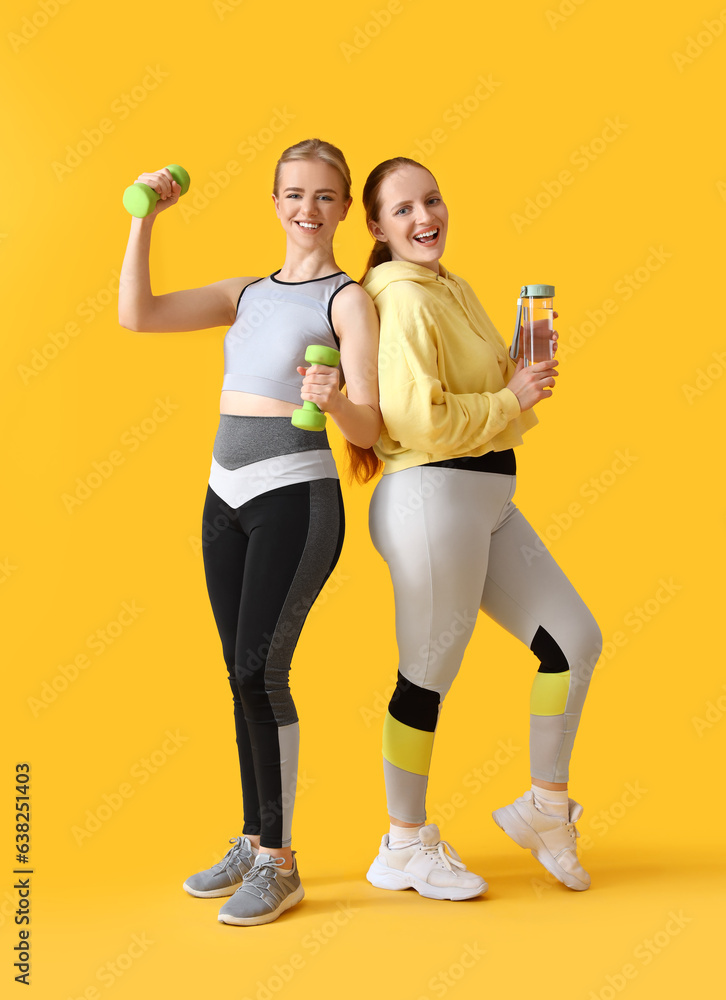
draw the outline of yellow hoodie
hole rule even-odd
[[[435,461],[508,449],[522,443],[522,434],[539,422],[532,409],[522,412],[516,395],[506,387],[517,365],[509,356],[507,345],[490,320],[468,283],[439,265],[440,274],[424,266],[404,261],[389,261],[370,269],[361,285],[374,300],[380,319],[379,374],[380,400],[384,426],[374,451],[385,463],[384,474]]]

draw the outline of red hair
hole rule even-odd
[[[405,166],[413,166],[427,171],[433,176],[430,170],[419,162],[407,157],[400,156],[389,159],[380,163],[372,170],[367,179],[363,191],[362,200],[366,215],[366,224],[379,221],[381,208],[380,195],[382,184],[386,177]],[[369,269],[392,259],[389,244],[382,241],[376,240],[370,253],[366,268],[366,274]]]
[[[366,180],[362,197],[363,204],[366,214],[366,223],[378,222],[380,215],[380,191],[383,182],[388,175],[406,166],[412,166],[427,170],[421,163],[407,157],[395,157],[382,162],[373,169]],[[347,442],[347,447],[350,466],[349,471],[350,478],[364,484],[376,476],[383,469],[383,464],[375,453],[372,448],[365,449]],[[365,272],[379,264],[392,259],[389,244],[382,241],[376,240],[369,256]]]

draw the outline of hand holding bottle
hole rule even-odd
[[[522,411],[529,409],[542,399],[550,397],[558,374],[555,367],[560,363],[556,360],[550,359],[525,366],[524,360],[521,356],[517,362],[515,372],[506,386],[517,396]]]

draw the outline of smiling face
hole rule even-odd
[[[375,239],[388,244],[393,260],[405,260],[428,267],[439,273],[438,263],[444,252],[448,225],[448,211],[432,175],[425,168],[406,165],[388,174],[382,181],[378,196],[379,208],[378,219],[370,221],[369,228]]]
[[[317,158],[304,160],[289,160],[283,164],[280,171],[278,192],[272,195],[277,215],[289,239],[303,249],[311,249],[325,245],[331,245],[337,224],[345,218],[351,203],[351,199],[344,200],[343,180],[338,170],[322,160]]]

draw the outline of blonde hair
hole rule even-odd
[[[337,170],[343,182],[343,201],[350,199],[351,181],[350,171],[342,151],[332,144],[315,138],[301,141],[283,151],[275,167],[273,190],[276,197],[279,197],[279,187],[282,166],[286,163],[297,160],[321,160]],[[348,472],[349,478],[363,484],[373,478],[382,468],[382,464],[372,449],[364,449],[346,440],[346,447],[349,465]]]
[[[310,160],[319,159],[336,169],[339,173],[343,182],[343,200],[347,201],[350,197],[351,179],[350,171],[342,151],[338,147],[319,139],[315,138],[301,141],[283,151],[276,165],[273,186],[273,192],[278,198],[281,169],[286,162],[297,160]]]

